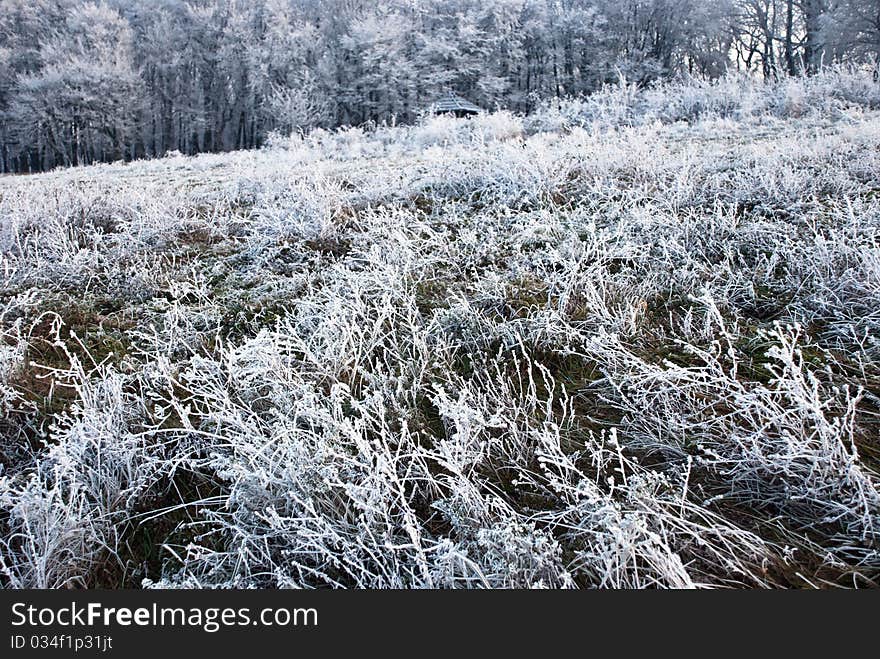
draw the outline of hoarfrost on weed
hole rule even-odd
[[[867,74],[841,69],[794,81],[682,80],[643,88],[622,80],[591,97],[546,103],[526,118],[498,111],[466,120],[426,116],[417,126],[372,126],[276,137],[258,151],[99,166],[0,180],[0,428],[6,441],[0,452],[0,572],[11,587],[426,587],[473,588],[866,586],[880,578],[878,472],[880,424],[880,130],[876,85]]]

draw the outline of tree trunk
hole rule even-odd
[[[821,42],[821,19],[825,9],[825,0],[804,0],[802,5],[804,14],[805,28],[804,67],[808,73],[816,73],[822,65],[823,48]]]
[[[797,69],[794,56],[793,45],[793,34],[794,0],[786,0],[786,18],[784,42],[786,65],[789,75],[793,76],[797,74]]]

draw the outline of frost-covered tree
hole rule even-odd
[[[61,164],[68,165],[123,158],[131,147],[138,116],[138,106],[142,97],[142,82],[133,66],[131,47],[132,33],[128,23],[117,13],[106,5],[86,4],[77,7],[68,14],[64,25],[45,41],[39,53],[41,61],[47,63],[37,72],[19,75],[9,106],[10,130],[19,147],[18,155],[27,154],[29,165],[44,168]]]
[[[352,18],[345,33],[339,40],[339,56],[337,62],[337,82],[336,95],[342,123],[358,123],[388,119],[394,116],[412,117],[415,102],[417,77],[412,58],[414,32],[407,16],[393,9],[381,8],[377,10],[369,10]]]
[[[266,119],[266,126],[273,126],[276,131],[287,134],[297,131],[306,132],[314,128],[327,125],[331,119],[332,105],[330,99],[321,91],[309,72],[305,70],[297,83],[293,85],[274,85],[269,89],[262,106],[262,112]]]
[[[831,9],[823,27],[825,34],[825,42],[828,48],[833,50],[834,55],[841,59],[863,60],[880,58],[880,3],[875,0],[840,0]]]

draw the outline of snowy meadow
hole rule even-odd
[[[468,119],[426,117],[415,126],[340,129],[272,139],[260,150],[81,167],[0,179],[0,576],[3,587],[303,587],[307,588],[868,587],[880,585],[880,85],[867,73],[839,70],[767,84],[729,75],[714,83],[666,83],[641,90],[621,82],[583,100],[548,103],[527,117],[500,111]]]

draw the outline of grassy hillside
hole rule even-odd
[[[0,539],[0,579],[6,587],[231,586],[282,587],[866,587],[880,584],[880,90],[870,77],[840,72],[766,85],[738,79],[637,90],[623,85],[522,118],[501,112],[472,120],[430,119],[415,127],[346,130],[275,141],[262,151],[79,168],[0,180]]]

